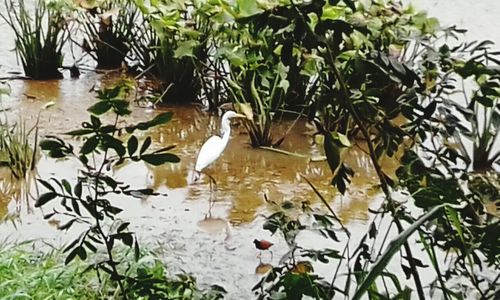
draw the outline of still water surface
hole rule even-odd
[[[300,203],[306,200],[319,205],[317,197],[299,175],[306,175],[331,202],[335,210],[353,232],[364,233],[364,225],[369,219],[368,208],[377,192],[376,177],[364,152],[357,148],[348,153],[349,164],[357,171],[349,195],[341,196],[329,186],[331,174],[326,161],[312,162],[307,158],[291,156],[252,148],[244,128],[237,123],[233,124],[232,138],[223,156],[207,170],[217,181],[217,192],[210,192],[208,181],[192,182],[192,173],[198,150],[207,138],[218,131],[220,117],[207,114],[197,107],[169,107],[160,109],[174,112],[173,121],[149,132],[156,147],[176,145],[173,151],[182,159],[180,163],[154,167],[140,163],[132,163],[110,171],[112,175],[136,188],[152,188],[165,195],[138,199],[115,198],[113,202],[126,210],[120,216],[134,225],[134,229],[145,243],[160,244],[165,250],[165,259],[173,268],[192,272],[204,283],[220,283],[234,293],[247,297],[251,287],[258,279],[255,270],[260,262],[252,242],[254,238],[267,238],[275,243],[274,264],[288,249],[280,236],[271,236],[262,229],[263,215],[269,214],[270,208],[264,200],[264,194],[277,203],[288,200]],[[100,75],[89,75],[78,80],[40,81],[12,81],[12,96],[3,102],[10,120],[16,120],[20,115],[32,123],[47,102],[54,101],[54,106],[40,113],[40,135],[59,134],[77,128],[80,123],[88,118],[85,109],[95,101],[90,90],[94,84],[100,84]],[[43,220],[42,211],[33,207],[33,201],[24,197],[9,199],[6,194],[0,202],[0,216],[11,220],[0,225],[0,237],[17,240],[42,239],[53,244],[60,244],[73,237],[72,231],[66,234],[56,231],[57,222]],[[314,157],[322,154],[322,146],[314,145],[304,122],[299,122],[283,144],[282,149]],[[78,164],[73,160],[58,161],[42,156],[37,165],[37,174],[42,178],[56,177],[76,180]],[[133,113],[125,122],[136,122],[152,118],[155,113],[133,104]],[[388,171],[394,170],[396,163],[387,161],[384,165]],[[276,133],[284,132],[290,121],[277,127]],[[1,181],[4,188],[9,184],[7,176]],[[215,202],[209,211],[209,201]],[[318,237],[314,235],[308,238],[313,241]],[[36,189],[31,189],[31,194],[36,194]]]
[[[376,177],[365,154],[356,147],[348,155],[350,165],[357,172],[347,196],[341,196],[329,186],[331,173],[325,161],[311,162],[307,159],[251,148],[244,128],[234,123],[232,138],[222,157],[207,170],[217,180],[218,190],[211,194],[207,181],[192,183],[192,171],[198,150],[207,138],[218,131],[219,117],[207,114],[197,107],[169,107],[161,109],[174,112],[174,119],[169,123],[149,133],[158,147],[176,144],[174,151],[181,159],[180,163],[156,167],[135,163],[111,170],[111,174],[137,188],[151,187],[166,195],[137,199],[114,198],[116,205],[125,208],[120,218],[131,222],[143,243],[164,249],[163,258],[173,272],[183,270],[192,273],[204,284],[218,283],[229,290],[228,299],[246,299],[251,297],[250,289],[258,281],[261,263],[252,242],[253,238],[266,238],[275,243],[273,259],[266,257],[264,262],[275,264],[288,249],[280,235],[272,236],[262,229],[263,215],[269,214],[272,208],[264,201],[264,194],[277,203],[288,200],[299,203],[305,199],[321,208],[315,195],[299,175],[306,175],[328,200],[355,237],[364,234],[370,217],[368,207],[376,208],[380,200]],[[2,102],[2,107],[8,109],[7,115],[12,122],[21,116],[32,124],[45,104],[53,100],[56,105],[40,114],[40,135],[58,134],[77,128],[80,123],[88,118],[86,108],[95,101],[90,89],[101,82],[102,76],[90,73],[77,80],[66,79],[57,81],[10,81],[13,91],[11,97]],[[6,170],[0,170],[0,217],[8,220],[0,224],[0,240],[7,238],[11,240],[42,239],[58,246],[74,236],[72,232],[64,234],[56,230],[57,222],[48,222],[42,218],[42,211],[33,207],[33,200],[25,196],[20,187],[10,181]],[[417,1],[417,6],[427,8],[432,16],[442,16],[445,24],[457,24],[470,29],[468,39],[497,38],[489,28],[499,26],[500,5],[495,1]],[[304,123],[299,122],[283,144],[282,149],[315,157],[323,154],[321,146],[313,145]],[[56,161],[42,156],[37,166],[37,176],[76,179],[76,161]],[[19,71],[12,51],[12,36],[5,24],[0,24],[0,76],[6,76],[8,71]],[[127,123],[151,119],[155,113],[133,104],[133,112]],[[386,161],[383,166],[391,174],[397,166],[397,161]],[[318,235],[300,237],[305,244],[315,244]],[[276,135],[284,131],[289,123],[285,122],[276,131]],[[215,202],[209,211],[209,199]],[[36,189],[31,189],[30,193],[36,196]]]

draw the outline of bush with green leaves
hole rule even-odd
[[[500,163],[500,150],[498,150],[498,132],[500,128],[500,72],[498,68],[500,64],[500,59],[497,52],[492,50],[492,41],[476,41],[452,47],[446,43],[441,45],[438,49],[427,49],[425,59],[426,73],[433,74],[432,85],[434,91],[427,96],[437,103],[439,113],[438,118],[434,124],[440,130],[435,133],[442,137],[442,142],[436,142],[429,148],[434,148],[438,143],[451,156],[464,163],[474,171],[484,172],[493,170],[495,164]],[[470,151],[467,142],[473,144]],[[462,100],[457,96],[463,94]]]
[[[282,119],[283,115],[295,114],[300,116],[304,111],[316,89],[317,57],[302,46],[300,39],[302,34],[298,28],[299,19],[293,5],[280,5],[276,3],[266,3],[260,6],[255,1],[237,1],[232,5],[225,1],[217,16],[225,20],[221,30],[217,33],[224,41],[218,48],[215,55],[225,60],[228,67],[227,86],[229,100],[236,104],[244,103],[250,104],[256,116],[254,120],[246,123],[253,147],[264,146],[279,146],[284,138],[273,138],[272,125]]]
[[[489,169],[498,157],[492,149],[496,136],[497,68],[487,65],[497,63],[496,55],[487,51],[488,42],[474,45],[462,45],[452,49],[446,45],[447,39],[459,36],[464,31],[453,27],[441,30],[437,21],[411,9],[402,7],[398,1],[379,1],[357,2],[347,1],[322,1],[281,4],[268,12],[272,17],[293,10],[297,13],[297,21],[289,21],[276,29],[276,33],[290,24],[303,29],[301,38],[293,41],[319,57],[319,86],[313,98],[310,111],[320,132],[325,135],[324,149],[333,175],[332,184],[342,193],[346,192],[353,173],[344,161],[343,148],[356,144],[363,145],[375,169],[385,199],[380,208],[372,210],[374,219],[354,250],[349,250],[349,235],[345,241],[345,250],[338,259],[343,262],[343,279],[335,270],[332,282],[325,284],[311,272],[304,276],[286,264],[268,275],[260,284],[260,296],[265,299],[285,297],[300,298],[305,291],[310,297],[327,299],[337,292],[358,300],[366,293],[375,298],[398,297],[406,299],[417,296],[422,300],[439,290],[446,299],[474,294],[481,298],[494,298],[498,293],[498,276],[490,275],[499,269],[498,248],[494,242],[500,224],[497,214],[487,210],[486,203],[477,190],[496,190],[492,180],[479,180],[468,171],[471,160],[450,145],[457,133],[472,137],[476,148],[484,148],[488,155],[474,148],[475,160],[486,162]],[[454,83],[459,77],[474,78],[477,85],[467,108],[460,106],[452,96],[458,91]],[[379,163],[382,159],[395,156],[399,152],[404,153],[396,178],[389,176]],[[430,262],[436,277],[428,290],[423,284],[421,270],[425,259]],[[389,264],[399,252],[401,272],[414,282],[411,287],[404,287],[395,270]],[[286,239],[286,231],[308,229],[303,227],[278,226]],[[484,118],[473,113],[472,108],[485,107]],[[396,190],[406,195],[404,202],[394,198]],[[456,53],[465,51],[473,57],[461,57]],[[382,224],[390,224],[387,230],[378,233]],[[391,227],[395,227],[397,236],[390,239]],[[416,242],[422,245],[423,252],[411,246]],[[499,203],[491,195],[499,194],[489,192],[490,202]],[[272,23],[271,17],[261,21]],[[332,249],[320,250],[326,254]],[[443,263],[445,253],[449,259]]]

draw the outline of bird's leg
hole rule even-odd
[[[211,210],[215,202],[214,198],[213,200],[212,197],[212,192],[209,197],[209,205],[208,216],[211,216]],[[211,183],[210,184],[211,186]]]
[[[217,189],[217,184],[215,180],[210,174],[206,173],[205,174],[209,177],[210,183],[210,188],[211,192],[212,192]],[[212,188],[212,187],[212,182],[214,186],[214,188]]]

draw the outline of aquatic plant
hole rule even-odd
[[[201,86],[199,81],[196,77],[196,63],[205,61],[207,54],[205,47],[206,39],[204,35],[204,30],[199,28],[199,23],[195,21],[196,11],[191,2],[171,2],[167,3],[157,2],[147,4],[142,1],[135,1],[147,23],[135,34],[139,42],[132,49],[134,57],[138,60],[140,69],[161,81],[159,88],[162,92],[160,98],[162,102],[185,103],[192,103],[197,101]],[[188,7],[194,8],[188,13]]]
[[[63,217],[63,223],[58,226],[58,230],[69,230],[77,224],[83,225],[85,229],[63,251],[66,255],[65,264],[69,263],[77,257],[84,261],[91,257],[87,253],[104,253],[101,259],[90,262],[88,268],[96,271],[99,277],[101,273],[108,274],[113,282],[118,286],[121,296],[127,299],[133,291],[148,288],[149,293],[155,293],[156,281],[146,274],[136,274],[136,276],[129,276],[125,273],[127,261],[121,254],[114,251],[118,241],[133,250],[135,260],[139,260],[141,256],[138,240],[134,233],[128,230],[130,223],[116,219],[122,209],[114,206],[109,196],[118,194],[122,196],[137,197],[145,195],[158,195],[153,189],[131,189],[130,185],[117,181],[107,174],[106,170],[112,166],[121,164],[126,161],[143,162],[154,165],[179,162],[179,157],[169,152],[174,146],[152,150],[151,137],[146,137],[141,143],[134,132],[147,130],[152,127],[167,123],[173,115],[168,112],[159,114],[151,120],[118,128],[120,118],[130,114],[128,96],[135,85],[128,79],[123,78],[112,86],[97,91],[98,101],[87,110],[91,113],[90,121],[82,123],[82,128],[68,132],[66,135],[83,138],[84,142],[78,151],[69,143],[56,136],[48,136],[40,142],[40,146],[51,158],[73,158],[78,160],[82,165],[76,182],[55,178],[37,180],[47,191],[37,198],[35,207],[51,207],[52,211],[46,213],[45,218]],[[110,111],[115,115],[114,123],[104,124],[99,117]],[[60,200],[62,211],[54,205],[56,199]]]
[[[140,20],[140,12],[132,0],[122,0],[118,1],[110,1],[96,2],[91,5],[87,2],[80,2],[80,7],[77,20],[81,26],[84,37],[82,48],[87,53],[97,62],[97,68],[108,69],[117,68],[121,66],[133,44],[137,41],[136,35],[144,20]]]
[[[272,124],[282,119],[284,115],[289,114],[301,116],[307,107],[316,88],[317,81],[313,78],[318,70],[316,66],[317,56],[309,55],[300,44],[300,34],[294,32],[297,22],[302,22],[294,9],[290,9],[287,5],[270,4],[267,9],[260,8],[256,5],[244,5],[238,1],[232,6],[224,6],[224,13],[234,18],[233,22],[226,25],[225,30],[220,33],[225,41],[217,51],[217,55],[225,59],[229,68],[229,76],[226,77],[229,100],[236,104],[250,104],[255,115],[255,119],[246,124],[253,147],[264,146],[279,146],[285,137],[274,138],[272,131]]]
[[[37,149],[36,145],[38,136],[38,129],[37,124],[28,129],[25,121],[21,120],[16,124],[12,125],[0,123],[0,167],[7,167],[11,170],[11,174],[17,179],[24,179],[28,173],[34,169],[36,164]]]
[[[62,74],[58,71],[63,62],[63,55],[62,51],[63,47],[68,40],[68,33],[66,20],[64,14],[64,9],[65,5],[63,1],[53,1],[37,0],[32,11],[27,7],[24,0],[16,1],[12,1],[4,0],[5,11],[0,12],[0,16],[11,28],[14,32],[15,36],[15,50],[22,64],[26,76],[36,79],[47,79],[62,78]]]
[[[9,121],[5,112],[4,116],[0,122],[0,167],[8,167],[12,175],[17,179],[26,179],[27,175],[35,168],[37,155],[38,125],[38,121],[30,128],[28,128],[25,121],[21,119],[16,123],[12,124]],[[0,82],[0,108],[3,107],[2,96],[10,94],[10,86],[6,83]]]

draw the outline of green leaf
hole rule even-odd
[[[258,7],[258,4],[256,0],[237,0],[236,3],[239,10],[238,18],[242,18],[247,17],[261,13],[263,10]]]
[[[494,101],[492,98],[485,96],[481,96],[475,95],[477,96],[473,97],[473,101],[475,101],[481,104],[486,107],[493,107],[494,103]]]
[[[143,155],[142,154],[141,159],[150,164],[157,166],[161,165],[167,162],[169,162],[176,163],[180,161],[179,157],[173,154],[169,153],[161,153],[159,154],[149,154]]]
[[[106,209],[108,212],[115,215],[118,214],[123,211],[123,209],[113,206],[107,206]]]
[[[37,179],[37,181],[41,183],[42,185],[48,189],[53,192],[55,192],[55,189],[53,188],[51,184],[46,181],[41,179]]]
[[[112,107],[111,103],[107,101],[100,101],[98,102],[86,110],[96,115],[100,115],[105,113],[111,109]]]
[[[325,132],[324,147],[325,154],[327,158],[327,161],[332,172],[332,174],[335,174],[340,165],[341,161],[340,152],[339,146],[334,142],[334,138],[332,134],[328,132]]]
[[[56,148],[61,148],[59,147],[63,146],[59,141],[51,140],[42,140],[39,145],[42,150],[49,151]]]
[[[136,237],[134,245],[134,256],[136,261],[138,261],[140,257],[140,250],[139,245]]]
[[[168,151],[175,148],[177,146],[175,145],[169,145],[171,146],[167,146],[165,147],[154,151],[153,153],[160,153]]]
[[[132,112],[128,109],[129,105],[129,102],[126,100],[117,99],[110,102],[113,108],[113,112],[120,116],[123,116],[128,115]]]
[[[444,205],[437,206],[414,222],[414,223],[401,233],[389,243],[383,254],[377,259],[372,268],[367,274],[364,279],[359,285],[352,299],[360,299],[373,283],[384,271],[391,259],[393,255],[399,251],[401,247],[415,231],[428,221],[436,217],[447,204],[442,204]]]
[[[76,239],[72,241],[69,245],[64,248],[63,253],[65,253],[74,247],[80,240],[80,238],[76,238]]]
[[[118,234],[119,233],[125,230],[130,224],[130,222],[125,222],[121,224],[120,225],[117,230]]]
[[[349,138],[345,135],[337,132],[335,132],[331,134],[335,139],[339,141],[341,146],[347,147],[351,147],[353,145],[350,142]]]
[[[36,200],[35,207],[40,207],[47,203],[56,197],[58,195],[54,192],[48,192],[43,194]]]
[[[148,149],[151,144],[151,137],[148,136],[144,141],[141,147],[140,152],[141,155]]]
[[[98,129],[100,128],[102,124],[100,119],[97,117],[93,115],[90,116],[92,126],[94,129]]]
[[[99,142],[97,136],[93,136],[89,138],[88,138],[82,146],[80,150],[80,153],[84,155],[88,154],[95,150]]]
[[[195,40],[185,40],[187,41],[183,41],[179,42],[177,49],[174,52],[174,58],[191,57],[197,57],[193,54],[193,50],[199,45],[199,42]]]
[[[97,252],[97,248],[91,243],[87,241],[84,241],[85,246],[90,250],[95,253]]]
[[[85,248],[83,246],[79,246],[78,248],[77,246],[78,251],[77,253],[81,260],[86,260],[87,256]]]
[[[106,149],[114,149],[117,154],[119,157],[123,157],[125,155],[126,151],[126,150],[121,141],[110,135],[103,135],[103,141],[102,146]]]
[[[138,147],[138,139],[133,135],[128,139],[127,144],[127,149],[129,156],[132,156],[134,154]]]
[[[133,236],[131,232],[121,232],[123,233],[118,233],[111,235],[111,238],[115,240],[120,240],[126,245],[130,247],[132,247],[133,243]]]
[[[77,129],[79,130],[75,130],[64,133],[67,135],[76,136],[80,136],[92,133],[95,131],[92,129]]]
[[[72,194],[71,187],[70,183],[65,179],[61,179],[63,180],[61,182],[63,186],[65,191],[70,195]]]
[[[82,192],[82,181],[79,180],[75,186],[74,187],[74,193],[76,197],[81,198]]]
[[[60,226],[58,226],[58,229],[61,230],[68,230],[73,224],[76,220],[77,219],[71,219],[71,220],[64,224]]]
[[[327,19],[331,20],[335,20],[339,19],[345,15],[345,9],[342,7],[336,6],[332,6],[327,4],[323,6],[323,8],[321,18],[323,20],[327,20]]]
[[[138,123],[135,127],[136,128],[143,131],[155,126],[164,124],[168,122],[172,119],[173,113],[171,112],[166,112],[158,115],[150,121],[146,122],[142,122]]]
[[[77,247],[73,249],[68,255],[65,260],[65,265],[69,264],[76,256],[80,250],[78,248],[80,247]]]
[[[78,215],[81,216],[81,214],[78,202],[73,198],[72,197],[71,201],[74,212]]]

